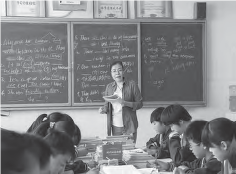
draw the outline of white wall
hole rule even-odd
[[[228,86],[231,84],[236,84],[236,9],[236,2],[232,1],[225,2],[221,1],[209,1],[207,4],[207,58],[208,64],[207,69],[208,73],[207,78],[207,95],[208,107],[188,108],[194,119],[201,119],[210,120],[217,117],[224,117],[226,113],[229,113],[229,91]],[[93,136],[106,137],[106,116],[98,113],[97,109],[77,109],[75,110],[59,110],[62,112],[69,114],[80,128],[82,132],[82,137]],[[24,132],[39,115],[43,113],[50,113],[56,110],[39,110],[37,111],[11,111],[9,117],[1,117],[1,127],[18,131]],[[155,133],[150,126],[149,117],[154,108],[144,108],[138,111],[139,128],[138,133],[137,146],[143,146],[149,138],[155,135]],[[236,113],[232,115],[236,117]]]

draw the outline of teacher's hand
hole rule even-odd
[[[102,114],[106,114],[106,112],[104,108],[105,107],[100,107],[99,109],[99,113]]]
[[[124,100],[123,99],[119,97],[116,101],[117,102],[121,104],[123,107],[124,105]]]

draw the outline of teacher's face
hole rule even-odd
[[[112,78],[117,82],[122,82],[123,80],[123,69],[121,65],[120,64],[116,64],[112,66],[111,71]]]

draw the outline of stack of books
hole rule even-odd
[[[111,142],[121,142],[122,144],[122,149],[125,150],[134,149],[135,147],[135,145],[132,139],[131,140],[132,136],[133,135],[122,135],[118,136],[107,136],[106,139],[102,139],[102,140],[104,143]]]
[[[138,168],[145,168],[148,160],[152,160],[156,159],[154,157],[150,155],[146,152],[141,149],[135,149],[131,150],[123,150],[123,161],[124,159],[127,163],[128,164],[133,165]]]
[[[103,140],[98,137],[87,137],[89,138],[85,138],[81,139],[79,147],[80,149],[80,147],[83,148],[85,147],[88,151],[89,152],[95,152],[97,147],[98,146],[103,144],[102,141]]]

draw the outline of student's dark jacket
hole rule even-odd
[[[206,162],[205,158],[197,159],[191,162],[185,161],[180,164],[180,166],[185,166],[189,168],[184,170],[185,174],[218,174],[221,170],[221,162],[219,161],[215,158],[213,158],[213,154]],[[169,171],[172,171],[174,168],[175,167],[173,163],[170,163],[170,166]]]
[[[175,166],[179,166],[183,161],[187,161],[190,162],[196,159],[195,155],[192,152],[189,148],[189,146],[186,142],[185,138],[182,138],[182,139],[178,136],[174,136],[169,139],[169,149],[171,158],[175,164]],[[184,143],[181,143],[182,142]]]
[[[169,144],[168,140],[169,142],[169,135],[171,131],[170,127],[169,129],[165,130],[167,131],[162,134],[162,144],[158,143],[160,142],[160,134],[158,134],[154,137],[149,139],[150,140],[146,143],[146,147],[149,148],[151,146],[157,146],[155,147],[159,150],[157,150],[157,154],[154,156],[158,159],[165,158],[170,158],[170,154],[168,144]]]

